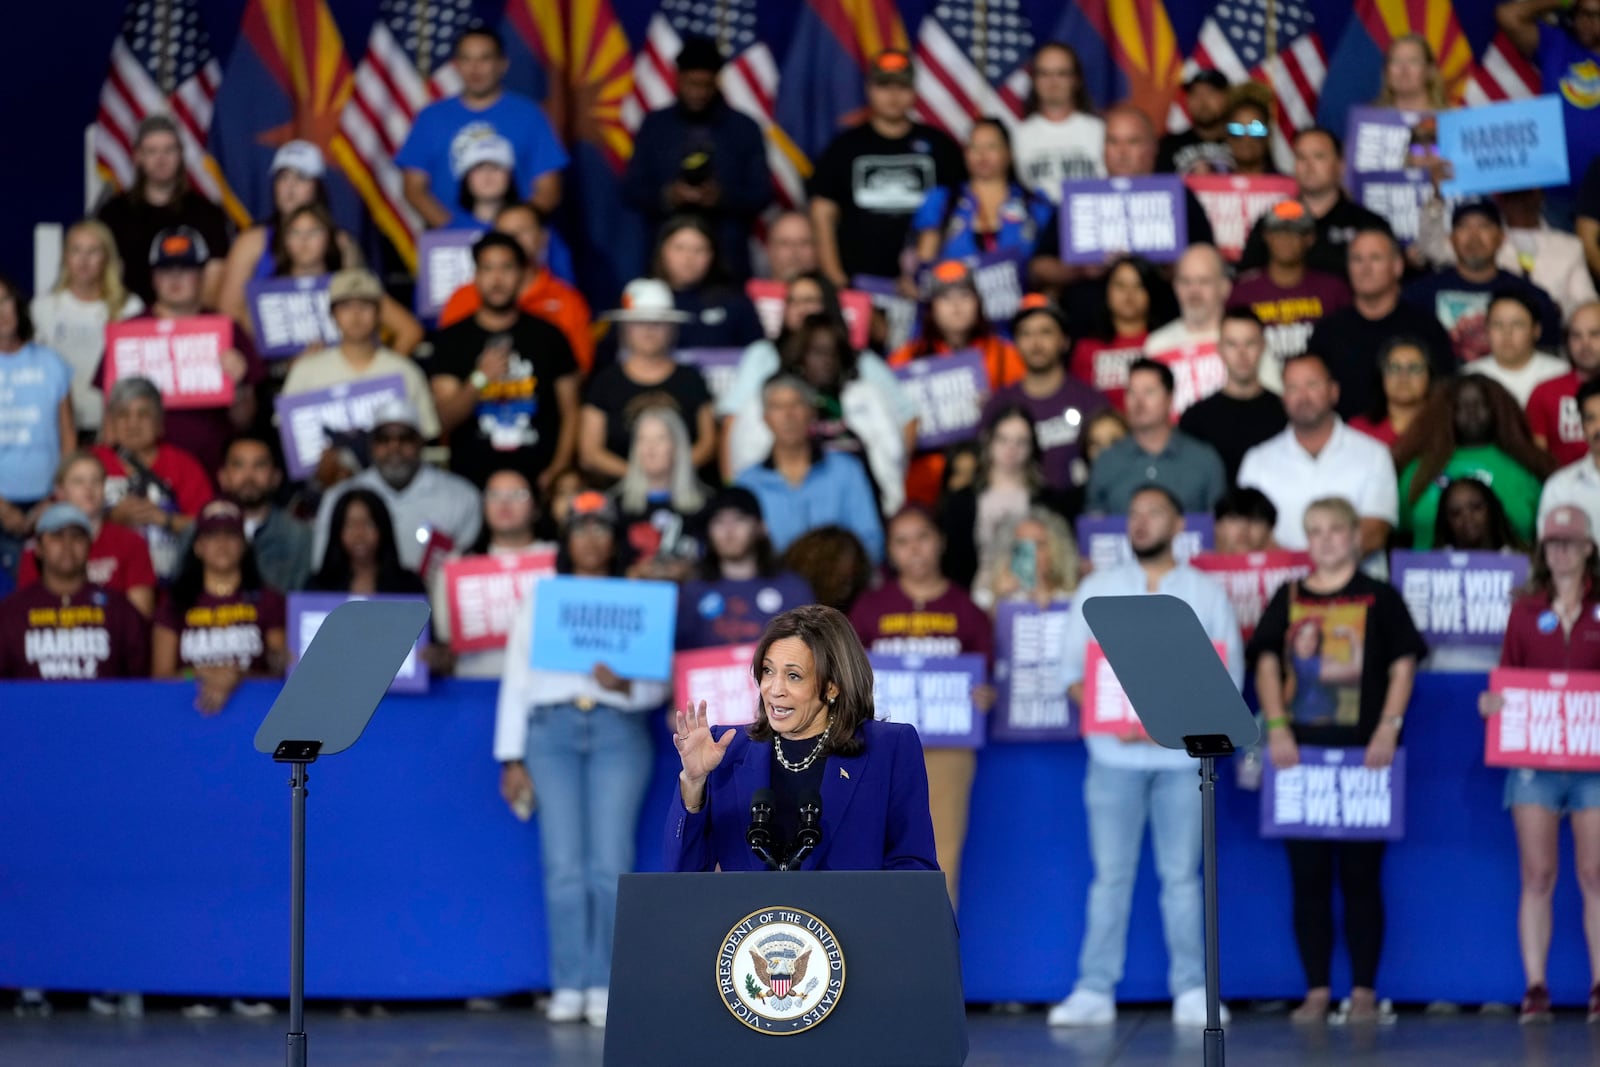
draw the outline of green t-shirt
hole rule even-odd
[[[1488,485],[1504,507],[1512,529],[1524,542],[1531,543],[1541,486],[1540,479],[1494,445],[1459,448],[1449,459],[1439,479],[1422,493],[1415,504],[1407,507],[1411,486],[1419,461],[1413,460],[1402,473],[1399,482],[1401,531],[1413,534],[1413,547],[1418,550],[1432,549],[1437,512],[1444,482],[1464,477],[1475,477]]]

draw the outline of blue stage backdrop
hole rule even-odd
[[[192,710],[192,683],[6,684],[0,708],[7,771],[0,779],[0,987],[282,996],[287,983],[288,771],[253,750],[252,737],[277,690],[269,683],[247,683],[222,716],[206,720]],[[491,744],[494,684],[446,681],[427,697],[390,697],[357,747],[310,768],[307,979],[310,995],[333,998],[455,998],[548,986],[537,826],[518,823],[501,802]],[[1474,707],[1482,676],[1422,676],[1406,730],[1410,777],[1408,839],[1392,847],[1385,871],[1390,915],[1380,991],[1401,1001],[1515,1001],[1523,989],[1514,928],[1519,879],[1512,827],[1500,804],[1503,775],[1482,766],[1483,729]],[[972,1001],[1048,1001],[1064,996],[1075,979],[1090,869],[1082,797],[1082,745],[990,746],[979,757],[960,911],[966,996]],[[1226,763],[1220,797],[1223,991],[1229,997],[1290,997],[1304,989],[1291,932],[1286,864],[1281,845],[1258,839],[1256,797],[1234,789]],[[1149,849],[1139,876],[1123,999],[1165,999],[1165,960]],[[1549,978],[1558,1001],[1582,1004],[1587,990],[1579,900],[1566,847]],[[659,759],[639,833],[640,869],[658,869],[662,821],[674,787],[675,758],[658,715]]]

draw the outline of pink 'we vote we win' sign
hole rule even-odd
[[[1501,711],[1486,721],[1485,763],[1492,766],[1577,771],[1600,771],[1600,672],[1555,672],[1502,668],[1490,673],[1490,689],[1505,699]]]

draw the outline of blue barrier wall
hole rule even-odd
[[[129,682],[75,685],[7,683],[0,690],[0,986],[281,996],[287,972],[288,772],[252,750],[252,735],[277,691],[271,683],[248,683],[221,717],[205,720],[193,711],[188,683]],[[390,697],[356,748],[312,766],[309,807],[307,992],[320,997],[449,998],[548,986],[535,828],[516,822],[499,799],[491,748],[494,684],[450,681],[426,697]],[[1422,676],[1408,725],[1410,837],[1392,849],[1386,872],[1390,910],[1381,992],[1401,1000],[1514,1001],[1523,990],[1514,929],[1518,870],[1510,818],[1500,809],[1501,773],[1481,766],[1482,727],[1474,709],[1481,676]],[[1082,801],[1083,749],[1064,745],[992,746],[980,754],[960,914],[968,999],[1048,1001],[1064,995],[1074,979],[1089,872]],[[1255,796],[1233,788],[1230,769],[1220,786],[1223,989],[1231,997],[1290,997],[1303,989],[1290,926],[1287,872],[1280,845],[1257,839]],[[1164,999],[1165,963],[1149,854],[1141,871],[1123,999]],[[1570,847],[1565,847],[1550,979],[1557,1000],[1581,1004],[1588,984]],[[639,835],[641,870],[659,867],[659,829],[674,784],[675,757],[658,720],[659,760]]]

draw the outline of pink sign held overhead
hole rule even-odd
[[[1257,220],[1279,202],[1297,195],[1297,185],[1292,177],[1277,175],[1190,175],[1183,179],[1203,207],[1213,231],[1215,245],[1225,258],[1235,262],[1240,258],[1249,235]]]
[[[167,409],[185,409],[227,407],[234,401],[235,383],[222,366],[222,355],[233,347],[233,322],[223,315],[200,315],[176,319],[140,318],[107,325],[104,384],[107,394],[117,381],[135,377],[147,378],[159,389]]]
[[[1600,771],[1600,672],[1556,672],[1503,668],[1490,673],[1490,690],[1503,696],[1503,710],[1486,720],[1485,763],[1490,766],[1573,771]]]

